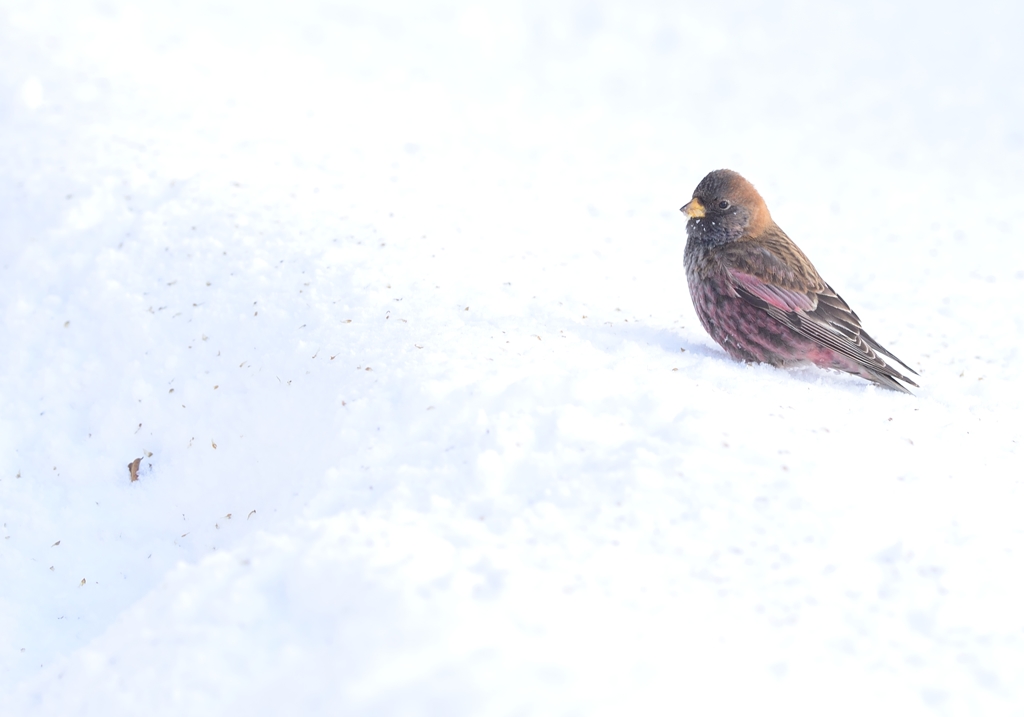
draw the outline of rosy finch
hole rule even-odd
[[[820,276],[806,256],[772,219],[765,202],[753,186],[735,171],[721,169],[709,173],[697,186],[691,200],[680,209],[688,216],[685,264],[688,284],[697,315],[710,336],[736,359],[782,366],[805,361],[854,374],[891,389],[910,392],[898,381],[917,386],[882,356],[890,358],[911,373],[917,374],[863,331],[859,318]]]

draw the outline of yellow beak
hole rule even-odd
[[[679,210],[691,218],[701,218],[705,217],[705,208],[702,202],[698,198],[694,198]]]

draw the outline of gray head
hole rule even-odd
[[[708,174],[697,186],[690,201],[680,209],[688,216],[687,231],[689,236],[709,246],[714,246],[748,237],[757,237],[772,221],[765,202],[754,187],[738,173],[727,169],[719,169]]]

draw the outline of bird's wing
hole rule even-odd
[[[802,291],[766,282],[750,274],[737,270],[729,270],[730,277],[737,288],[741,288],[770,305],[785,311],[813,311],[817,305],[817,293]]]
[[[800,334],[846,357],[871,372],[885,377],[888,386],[894,377],[916,386],[914,382],[891,367],[879,354],[891,358],[912,373],[917,373],[879,344],[863,330],[859,318],[842,298],[824,282],[795,245],[786,238],[784,242],[760,242],[755,247],[748,243],[742,252],[723,252],[722,259],[737,295],[765,311],[774,318]],[[778,255],[787,252],[804,261],[785,261]]]

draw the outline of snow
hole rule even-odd
[[[1024,119],[1018,4],[854,3],[407,3],[59,2],[6,0],[0,8],[0,418],[0,713],[5,715],[266,714],[755,714],[1024,714],[1022,412]],[[684,219],[677,210],[709,169],[737,169],[760,188],[774,215],[881,342],[922,374],[913,397],[811,367],[786,370],[732,362],[698,326],[683,278]],[[130,482],[127,463],[142,457],[138,482]]]

